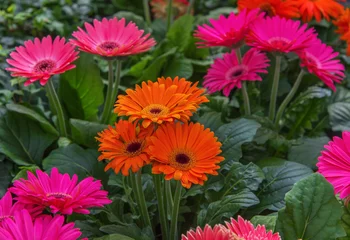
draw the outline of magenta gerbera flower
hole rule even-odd
[[[53,217],[46,215],[39,217],[34,220],[31,216],[27,210],[16,211],[14,219],[9,218],[3,221],[3,224],[0,228],[0,239],[13,240],[75,240],[79,238],[82,234],[79,229],[75,228],[73,223],[64,224],[64,216],[56,215]]]
[[[216,225],[212,228],[211,226],[207,225],[202,229],[198,226],[195,231],[193,230],[188,231],[186,235],[182,234],[181,240],[230,240],[235,239],[233,234],[225,227],[223,225],[217,224],[219,225]]]
[[[281,238],[278,233],[274,233],[271,231],[267,232],[264,225],[263,226],[259,225],[255,228],[253,224],[249,221],[243,219],[242,217],[238,216],[238,221],[234,220],[236,219],[231,218],[231,222],[226,222],[226,225],[229,230],[237,237],[232,239],[253,240],[259,239],[264,240],[281,240]]]
[[[283,18],[279,16],[272,17],[267,17],[259,21],[255,21],[251,26],[251,31],[247,37],[247,44],[256,48],[263,51],[267,51],[285,53],[301,50],[309,46],[317,39],[315,31],[313,28],[307,29],[308,25],[307,24],[303,24],[299,21]]]
[[[241,88],[242,86],[242,81],[261,81],[262,79],[257,73],[267,73],[267,69],[269,61],[265,53],[261,53],[261,52],[255,49],[251,49],[243,56],[241,65],[239,63],[235,51],[223,55],[223,59],[217,58],[211,66],[207,74],[204,78],[203,86],[208,89],[209,93],[211,93],[222,90],[225,96],[229,96],[230,92],[234,87]]]
[[[318,171],[321,174],[332,184],[336,193],[340,193],[340,198],[344,199],[349,198],[350,194],[350,132],[342,132],[342,138],[338,137],[334,137],[332,142],[331,141],[325,146],[326,150],[322,151],[317,163]]]
[[[101,22],[95,19],[93,22],[94,27],[90,23],[85,23],[86,32],[80,28],[71,35],[77,39],[73,40],[69,40],[75,45],[78,46],[80,50],[105,57],[111,57],[126,56],[136,54],[147,51],[156,44],[155,40],[153,38],[149,38],[150,34],[143,35],[144,31],[138,29],[134,22],[130,22],[125,26],[126,22],[124,18],[118,20],[116,17],[110,20],[103,18]]]
[[[28,180],[22,179],[16,180],[13,187],[9,188],[11,192],[18,196],[15,199],[24,204],[29,204],[50,207],[52,213],[60,212],[62,214],[72,214],[73,212],[85,214],[89,214],[88,208],[97,207],[103,207],[103,205],[111,203],[111,202],[107,197],[107,191],[100,190],[102,185],[100,181],[96,181],[91,177],[86,178],[78,183],[78,179],[77,175],[73,175],[72,180],[68,174],[60,174],[57,168],[52,168],[50,177],[47,173],[37,170],[36,172],[37,176],[28,171]]]
[[[206,24],[202,26],[198,26],[198,30],[196,30],[194,36],[202,41],[196,43],[201,47],[211,47],[215,46],[234,47],[239,47],[243,42],[250,28],[251,23],[257,20],[262,19],[264,14],[260,12],[260,9],[255,9],[248,12],[246,8],[236,15],[232,12],[227,18],[221,14],[218,20],[210,19],[212,27]]]
[[[76,67],[72,64],[78,57],[78,52],[74,50],[74,46],[65,42],[65,38],[56,37],[53,42],[51,36],[47,36],[40,41],[37,37],[33,41],[29,40],[24,42],[24,46],[16,47],[16,50],[9,54],[12,57],[6,60],[12,67],[6,68],[6,70],[12,72],[11,76],[18,77],[23,77],[28,79],[24,84],[25,86],[37,81],[39,81],[41,85],[45,85],[50,77],[53,75],[59,74]]]
[[[317,41],[307,48],[302,50],[298,54],[300,58],[301,62],[301,66],[306,68],[311,73],[315,75],[321,80],[330,88],[335,91],[336,90],[334,82],[340,83],[345,76],[344,71],[344,65],[337,59],[333,59],[339,55],[340,53],[334,52],[333,48],[323,43],[318,39]]]

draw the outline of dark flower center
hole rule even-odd
[[[0,222],[1,222],[6,219],[9,218],[13,220],[14,220],[14,217],[9,215],[4,215],[6,216],[0,216]]]
[[[152,108],[151,110],[150,108],[150,113],[154,114],[158,114],[161,113],[162,110],[158,108]]]
[[[113,49],[118,48],[118,44],[114,42],[106,41],[108,42],[105,42],[99,45],[99,47],[105,51],[109,52],[110,51],[115,50]]]
[[[237,70],[233,72],[231,76],[232,76],[232,78],[238,77],[238,76],[242,75],[244,71],[242,70],[244,69],[237,69]]]
[[[179,154],[177,154],[175,158],[175,161],[180,164],[188,164],[190,161],[191,160],[190,157],[185,154],[181,153]]]
[[[134,143],[130,143],[126,148],[126,151],[130,153],[134,153],[140,150],[142,144],[139,142],[132,142]]]
[[[46,73],[51,71],[55,68],[56,64],[54,61],[50,60],[43,60],[39,62],[34,66],[34,72],[39,73]]]
[[[261,12],[267,13],[266,14],[266,16],[275,16],[276,14],[275,10],[271,4],[269,3],[264,3],[260,5]]]
[[[63,199],[72,198],[72,196],[68,194],[59,192],[54,192],[56,193],[51,193],[47,194],[47,197],[53,197],[57,199]]]

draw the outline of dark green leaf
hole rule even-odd
[[[223,125],[223,123],[221,119],[221,114],[217,112],[207,112],[202,115],[202,116],[197,119],[197,123],[198,122],[202,124],[207,128],[210,128],[212,132],[213,131],[216,131],[219,127]]]
[[[277,219],[277,214],[273,215],[269,215],[267,216],[257,215],[255,216],[250,220],[255,226],[260,225],[264,225],[267,230],[271,230],[274,231]]]
[[[11,182],[12,176],[11,178],[9,165],[5,162],[0,162],[0,198],[6,193],[7,189],[9,186]]]
[[[71,128],[73,141],[77,143],[88,147],[95,148],[97,147],[98,143],[96,139],[95,138],[97,135],[97,133],[107,128],[107,125],[99,124],[100,123],[90,122],[86,121],[77,119],[70,119]]]
[[[131,238],[127,236],[119,234],[113,234],[111,235],[107,235],[102,237],[96,238],[93,239],[95,240],[136,240],[133,238]]]
[[[334,103],[328,106],[328,111],[330,119],[330,125],[332,126],[332,130],[335,131],[349,131],[350,129],[350,103],[346,102],[337,102],[339,103]]]
[[[103,226],[99,229],[103,232],[105,232],[109,234],[115,234],[115,233],[127,236],[133,239],[138,240],[152,240],[155,238],[152,236],[150,236],[150,234],[147,228],[142,230],[137,226],[133,224],[131,225],[126,226],[108,225]]]
[[[346,233],[346,237],[341,237],[337,239],[342,240],[349,240],[350,238],[350,212],[348,207],[345,206],[343,207],[344,211],[343,209],[343,214],[341,220],[342,225]]]
[[[176,20],[172,25],[167,34],[168,39],[173,45],[178,47],[180,52],[181,51],[185,50],[187,46],[190,42],[191,41],[192,33],[191,35],[194,19],[195,18],[191,15],[184,15]]]
[[[193,69],[192,64],[190,60],[183,57],[180,57],[176,55],[167,63],[163,72],[162,71],[162,76],[168,77],[172,77],[173,78],[177,76],[181,78],[185,78],[187,79],[191,77],[193,73]]]

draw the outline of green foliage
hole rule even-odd
[[[254,216],[250,221],[256,226],[259,225],[263,225],[265,226],[267,230],[271,230],[274,231],[277,219],[277,215],[273,214],[275,215],[269,215],[265,216],[259,215]]]
[[[107,128],[107,125],[76,119],[70,119],[71,128],[72,134],[72,139],[77,143],[83,145],[87,147],[96,148],[98,144],[97,140],[94,138],[96,137],[98,132],[100,132]]]

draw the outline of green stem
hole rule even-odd
[[[110,114],[111,109],[109,108],[109,104],[111,100],[113,89],[113,62],[114,61],[110,60],[108,62],[108,80],[107,93],[106,95],[104,107],[101,119],[101,123],[108,123],[108,119]]]
[[[160,220],[161,229],[162,235],[162,239],[168,239],[168,227],[166,214],[165,209],[164,201],[164,197],[162,193],[162,182],[161,184],[162,175],[158,174],[154,174],[156,175],[153,175],[153,179],[155,187],[158,203],[159,216]]]
[[[109,108],[112,109],[113,109],[113,107],[117,98],[120,82],[121,78],[121,74],[122,62],[121,60],[117,59],[116,64],[117,64],[115,81],[112,94],[112,99],[111,99]],[[109,121],[109,118],[108,119]]]
[[[189,3],[187,10],[187,12],[185,13],[190,14],[195,2],[195,0],[190,0]]]
[[[169,218],[171,213],[172,212],[173,206],[174,205],[172,192],[171,187],[171,182],[169,181],[165,181],[164,186],[165,184],[165,192],[167,207],[167,211]]]
[[[137,192],[138,190],[139,200],[140,200],[139,205],[141,212],[142,217],[144,222],[144,224],[147,228],[147,226],[152,227],[149,215],[145,198],[144,193],[142,187],[142,176],[141,169],[140,169],[137,174],[136,182]]]
[[[131,213],[132,211],[133,215],[137,215],[137,214],[136,210],[134,206],[134,202],[130,194],[127,190],[126,178],[127,177],[123,176],[123,186],[126,197],[131,209]]]
[[[251,114],[250,105],[249,96],[247,90],[246,82],[244,81],[243,80],[242,87],[242,92],[244,104],[244,108],[246,116]],[[238,63],[241,64],[242,62],[242,57],[240,48],[235,48],[236,55],[238,60]]]
[[[275,71],[274,75],[272,88],[270,100],[269,113],[269,118],[272,122],[273,121],[275,117],[276,105],[278,90],[279,80],[280,76],[281,58],[283,58],[279,55],[276,55]]]
[[[276,118],[275,120],[275,124],[277,128],[279,126],[279,122],[285,109],[294,96],[298,89],[300,85],[302,79],[305,74],[305,71],[302,69],[299,74],[296,81],[295,82],[291,90],[280,106],[277,112]]]
[[[144,13],[146,21],[148,25],[151,25],[151,18],[150,14],[149,1],[147,0],[143,0]]]
[[[67,131],[64,114],[63,111],[60,101],[54,87],[53,82],[52,80],[49,80],[45,86],[48,97],[52,104],[55,111],[57,115],[57,119],[59,131],[61,136],[63,137],[67,137]]]
[[[177,181],[176,186],[175,194],[174,199],[174,205],[171,218],[170,237],[169,239],[172,240],[178,240],[176,239],[178,216],[179,212],[179,208],[181,199],[181,194],[182,186],[180,181]]]
[[[167,30],[169,30],[172,22],[172,15],[173,11],[172,4],[173,0],[168,0],[167,13]]]

